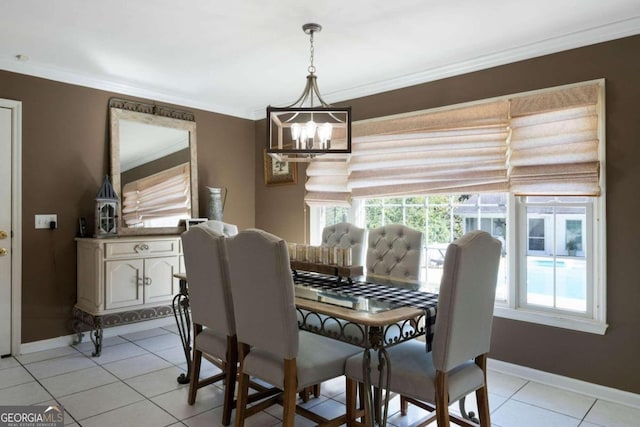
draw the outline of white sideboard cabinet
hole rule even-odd
[[[145,320],[173,314],[173,298],[179,291],[179,280],[173,275],[184,271],[180,236],[139,236],[134,237],[102,238],[77,238],[77,302],[74,308],[74,329],[77,334],[77,343],[82,339],[82,331],[88,326],[91,330],[91,338],[96,348],[93,356],[100,356],[103,327]]]

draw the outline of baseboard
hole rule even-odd
[[[161,318],[147,320],[140,322],[110,327],[103,329],[103,338],[132,333],[144,330],[166,326],[175,326],[176,322],[174,316],[169,316]],[[20,344],[19,354],[25,354],[57,348],[72,345],[77,335],[73,334],[72,335],[62,336],[55,338]],[[89,340],[89,332],[85,332],[83,341]]]
[[[492,359],[488,359],[487,368],[491,370],[523,378],[524,379],[582,394],[599,399],[618,403],[635,408],[640,409],[640,394],[633,393],[613,388],[595,384],[567,377],[501,361]]]

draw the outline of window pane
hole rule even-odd
[[[325,207],[325,226],[336,224],[342,222],[348,222],[349,214],[349,208],[339,207]]]
[[[385,206],[384,211],[384,224],[403,224],[403,210],[402,206]]]
[[[405,207],[406,223],[407,226],[419,231],[424,232],[426,228],[426,209],[423,207]]]
[[[428,209],[428,243],[448,243],[452,241],[451,224],[451,213],[448,206],[430,206]]]
[[[367,206],[365,210],[365,216],[366,214],[365,223],[366,228],[370,230],[382,226],[382,207],[376,206]]]
[[[555,199],[547,206],[527,206],[528,240],[528,251],[539,251],[535,253],[528,252],[526,259],[526,304],[534,305],[583,313],[587,312],[587,278],[586,247],[584,241],[586,218],[586,206],[567,206]],[[576,200],[571,198],[572,204]]]
[[[426,201],[426,197],[422,196],[418,197],[410,197],[406,198],[405,203],[405,204],[410,205],[417,205],[424,206],[424,205]]]

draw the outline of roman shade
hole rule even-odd
[[[600,195],[599,176],[600,161],[598,132],[599,114],[599,85],[592,84],[565,88],[549,92],[514,98],[511,102],[511,126],[510,155],[508,159],[510,182],[510,191],[517,195],[579,195],[596,196]]]
[[[189,162],[175,167],[157,174],[128,183],[123,187],[123,205],[122,209],[123,219],[127,226],[141,225],[144,221],[158,217],[164,217],[171,216],[187,218],[191,216],[190,187],[190,173]]]
[[[415,194],[442,194],[510,191],[517,194],[599,195],[600,154],[598,141],[601,82],[589,82],[542,91],[508,96],[494,100],[357,122],[352,127],[353,140],[352,155],[347,163],[311,163],[307,169],[306,203],[310,205],[348,206],[352,198],[403,196]]]

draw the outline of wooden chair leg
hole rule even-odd
[[[295,423],[296,398],[297,380],[297,374],[296,359],[285,359],[284,364],[284,379],[283,402],[283,427],[294,427]]]
[[[450,426],[450,421],[448,409],[449,404],[448,391],[448,376],[445,372],[437,371],[435,384],[436,416],[438,427],[446,427]]]
[[[314,397],[318,398],[320,396],[321,392],[321,384],[319,383],[320,384],[315,384],[313,387],[313,393]]]
[[[312,393],[312,387],[305,387],[299,392],[299,396],[304,403],[308,402]]]
[[[400,395],[400,408],[401,414],[402,416],[406,416],[408,412],[408,405],[409,403],[405,396]]]
[[[195,402],[198,386],[201,365],[202,353],[201,351],[196,350],[196,344],[197,336],[203,329],[202,325],[194,324],[193,327],[193,342],[192,363],[190,377],[190,381],[188,399],[188,404],[192,406]]]
[[[188,400],[188,405],[193,405],[195,402],[198,386],[201,364],[202,352],[194,349],[193,354],[193,358],[191,367],[190,380]]]
[[[347,426],[353,426],[355,421],[356,415],[356,409],[357,389],[358,385],[356,381],[346,377],[346,406]]]
[[[249,350],[249,346],[245,344],[239,344],[239,355],[240,365],[238,385],[238,395],[236,407],[235,427],[244,427],[245,414],[247,403],[249,384],[249,376],[244,373],[243,367],[244,359]]]
[[[476,391],[476,397],[478,409],[478,413],[481,426],[486,427],[491,425],[490,418],[490,413],[488,397],[488,393],[486,373],[486,369],[487,353],[479,356],[475,359],[475,363],[482,369],[484,378],[484,386]]]
[[[235,390],[237,374],[238,350],[237,339],[234,335],[233,337],[227,337],[227,355],[225,364],[225,392],[222,419],[222,424],[227,427],[230,424],[232,412],[234,405]]]

